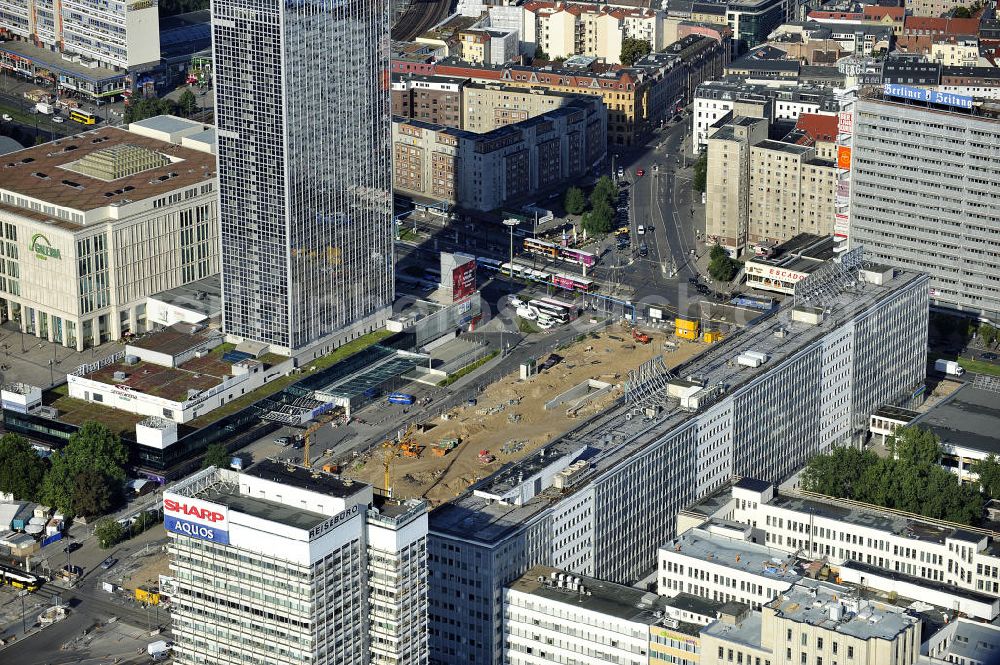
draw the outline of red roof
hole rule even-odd
[[[868,5],[864,7],[863,14],[865,18],[872,19],[880,19],[886,16],[890,16],[894,19],[904,19],[905,15],[905,7],[891,7]]]
[[[914,16],[906,16],[904,23],[903,35],[936,34],[959,35],[978,35],[980,22],[978,18],[962,19],[958,18],[920,17]]]
[[[827,115],[804,113],[799,116],[795,129],[803,130],[813,141],[821,141],[828,142],[835,141],[838,131],[838,116],[834,115]]]

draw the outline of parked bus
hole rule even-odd
[[[500,271],[503,264],[501,261],[495,259],[484,257],[477,257],[476,260],[477,266],[486,270],[495,272]]]
[[[29,591],[37,591],[41,586],[44,581],[40,577],[11,566],[0,564],[0,582],[21,589]]]
[[[84,125],[94,125],[97,121],[97,116],[89,112],[79,109],[71,109],[69,112],[69,119]]]
[[[413,395],[399,392],[390,393],[387,398],[389,404],[412,405],[415,401],[415,397]]]
[[[597,255],[580,250],[569,248],[559,248],[558,259],[568,262],[589,267],[595,265],[597,261]]]
[[[570,321],[574,320],[577,318],[579,311],[579,307],[571,303],[554,298],[549,297],[539,298],[539,301],[547,305],[559,308],[566,312]]]
[[[537,299],[535,300],[530,300],[527,305],[537,311],[539,320],[551,320],[561,324],[567,323],[570,319],[569,313],[562,307]]]
[[[577,276],[561,273],[557,273],[552,276],[552,284],[557,287],[572,291],[587,292],[591,291],[594,287],[594,283],[590,280]]]
[[[525,238],[523,242],[523,249],[527,252],[551,258],[558,258],[560,251],[560,247],[554,243],[534,238]]]

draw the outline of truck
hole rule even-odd
[[[40,113],[47,115],[53,115],[55,111],[55,107],[45,102],[39,102],[35,105],[35,109]]]
[[[961,367],[957,361],[952,361],[944,359],[936,359],[934,367],[936,371],[952,376],[962,376],[965,371],[963,367]]]

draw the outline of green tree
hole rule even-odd
[[[705,192],[707,187],[707,153],[702,153],[694,164],[693,169],[692,187],[696,192],[701,193]]]
[[[597,207],[598,204],[602,202],[606,204],[610,207],[614,202],[617,195],[617,187],[609,176],[602,176],[595,185],[590,196],[590,202],[592,207]]]
[[[906,465],[919,467],[937,465],[941,457],[940,440],[932,431],[916,427],[905,427],[897,430],[888,438],[887,447],[891,456]]]
[[[712,249],[710,254],[709,273],[714,280],[721,282],[728,282],[733,279],[738,269],[738,262],[730,258],[727,251],[717,244]]]
[[[995,454],[991,454],[984,459],[974,462],[969,469],[979,477],[978,483],[986,497],[1000,499],[1000,458]]]
[[[651,52],[651,43],[645,40],[633,38],[627,38],[623,40],[620,56],[620,61],[623,66],[630,67],[637,61]]]
[[[587,200],[582,190],[577,187],[571,187],[565,192],[564,207],[567,213],[575,215],[582,214],[586,208]]]
[[[46,469],[46,463],[36,452],[24,437],[9,433],[0,437],[0,492],[9,492],[17,499],[37,502]]]
[[[85,513],[77,507],[76,485],[79,474],[91,472],[102,479],[110,494],[110,508],[120,502],[122,483],[125,479],[124,466],[128,459],[128,451],[116,434],[100,423],[89,421],[73,434],[64,448],[54,453],[51,458],[52,467],[43,482],[42,491],[43,501],[60,509],[69,517]]]
[[[968,7],[960,6],[954,9],[953,18],[967,19],[972,17],[972,12]]]
[[[983,343],[988,347],[994,346],[998,338],[998,329],[989,324],[984,323],[979,325],[977,332]]]
[[[94,529],[94,533],[101,548],[106,549],[112,547],[123,539],[125,534],[125,528],[118,522],[109,518],[103,518],[96,523]]]
[[[228,467],[230,461],[230,457],[225,446],[220,443],[213,443],[206,448],[205,455],[203,459],[202,468],[206,468],[210,466],[222,467],[223,468]]]
[[[613,213],[607,205],[602,201],[590,211],[585,213],[581,219],[581,224],[584,230],[590,235],[608,233],[611,228],[611,221],[613,217]]]
[[[550,59],[548,54],[540,47],[536,47],[536,49],[533,58],[537,60],[547,61]]]
[[[194,93],[190,89],[186,89],[181,95],[178,101],[178,106],[180,111],[185,117],[189,117],[197,111],[198,107],[198,102]]]
[[[76,513],[83,515],[100,515],[106,513],[112,506],[117,492],[113,480],[102,474],[92,469],[85,469],[76,475],[72,499]]]

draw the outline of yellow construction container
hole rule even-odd
[[[699,322],[681,318],[675,318],[675,333],[677,337],[690,340],[698,340],[700,323]]]
[[[722,338],[722,333],[718,331],[706,331],[703,336],[704,341],[707,343],[714,343],[720,341]]]
[[[160,597],[158,591],[140,587],[135,589],[135,596],[136,600],[153,605],[159,605]]]

